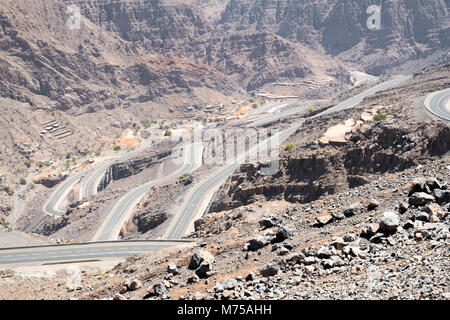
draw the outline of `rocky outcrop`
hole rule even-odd
[[[124,162],[114,163],[108,168],[105,174],[101,180],[98,186],[98,192],[99,192],[107,188],[107,187],[111,182],[126,178],[137,174],[148,168],[156,163],[161,159],[167,157],[172,153],[169,149],[164,151],[157,154],[145,157],[141,157],[130,160]]]
[[[450,149],[448,143],[449,126],[437,124],[420,124],[410,127],[405,127],[391,121],[387,121],[369,127],[364,130],[353,133],[349,138],[349,143],[336,149],[332,147],[320,149],[300,150],[299,153],[280,158],[280,170],[276,175],[268,177],[261,174],[262,164],[245,164],[232,176],[228,180],[217,193],[210,206],[210,212],[217,212],[239,207],[263,200],[283,200],[299,203],[306,203],[319,199],[325,195],[337,193],[349,188],[354,188],[367,183],[373,175],[402,171],[424,162],[432,156],[446,154]]]
[[[410,59],[422,58],[442,48],[448,48],[449,29],[448,20],[449,3],[443,0],[421,1],[398,0],[392,1],[374,1],[370,0],[356,1],[337,0],[325,1],[298,0],[294,1],[230,0],[223,13],[219,23],[226,30],[269,30],[287,39],[308,45],[313,48],[323,48],[328,53],[349,62],[361,65],[368,73],[379,74],[389,68],[400,64]],[[381,30],[368,29],[367,23],[371,15],[367,10],[372,5],[381,5]]]
[[[52,188],[53,187],[61,182],[66,179],[67,175],[67,173],[52,172],[46,172],[48,173],[43,173],[34,177],[33,182],[33,183],[38,184],[44,185],[48,188]]]

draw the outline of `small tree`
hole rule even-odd
[[[171,136],[172,135],[172,131],[170,129],[166,129],[164,135],[165,136]]]
[[[121,147],[117,145],[114,146],[114,151],[120,151],[121,149]]]
[[[19,182],[21,185],[26,185],[27,184],[27,180],[25,178],[21,178]]]

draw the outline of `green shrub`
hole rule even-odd
[[[97,157],[101,155],[101,153],[102,152],[99,151],[95,152],[95,156],[97,156]]]
[[[284,150],[286,151],[291,150],[295,147],[294,146],[293,144],[288,144],[284,146]]]
[[[384,113],[378,112],[380,113],[375,114],[373,117],[374,121],[382,121],[386,119],[387,117],[388,116]]]
[[[26,185],[27,184],[27,180],[25,178],[21,178],[19,181],[20,184],[22,185]]]
[[[115,145],[113,149],[115,150],[113,151],[120,151],[121,149],[121,147],[117,145]]]
[[[314,108],[311,107],[306,110],[310,113],[314,112]]]
[[[32,164],[32,160],[29,159],[25,161],[25,165],[29,168],[30,168]]]
[[[172,135],[172,131],[170,129],[166,129],[164,135],[165,136],[171,136]]]

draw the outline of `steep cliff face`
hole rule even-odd
[[[343,0],[230,0],[219,5],[213,1],[145,0],[117,1],[112,0],[76,1],[53,0],[19,1],[3,1],[0,11],[0,92],[1,96],[29,103],[33,106],[48,106],[62,110],[74,109],[89,111],[117,107],[127,103],[155,101],[164,96],[179,94],[191,98],[195,88],[207,88],[229,95],[242,89],[253,90],[278,81],[299,82],[309,77],[322,82],[348,83],[349,78],[339,61],[323,55],[328,53],[349,64],[356,64],[371,73],[378,74],[407,60],[426,56],[440,49],[449,49],[449,34],[448,1],[438,0],[347,1]],[[371,30],[365,25],[371,14],[367,12],[367,7],[381,4],[380,30]],[[70,14],[66,11],[69,4],[80,6],[81,18],[80,29],[70,29],[67,24]],[[208,16],[211,11],[215,15],[223,9],[217,21]]]
[[[246,205],[263,200],[285,200],[290,202],[307,203],[318,199],[326,194],[331,194],[368,183],[375,175],[398,172],[418,165],[420,161],[434,155],[441,156],[449,151],[449,144],[443,141],[449,137],[449,126],[421,124],[413,128],[402,127],[394,122],[383,124],[378,124],[362,132],[355,133],[350,138],[347,146],[337,149],[301,150],[300,153],[280,158],[280,172],[273,176],[268,177],[261,174],[262,164],[245,164],[229,179],[217,194],[210,208],[210,212],[218,212]]]
[[[178,57],[184,54],[163,57],[164,45],[157,45],[155,41],[167,39],[166,45],[172,49],[175,34],[180,39],[195,38],[204,31],[190,11],[177,10],[170,12],[160,11],[159,1],[140,3],[131,1],[124,4],[125,14],[121,10],[120,2],[104,1],[79,3],[82,13],[94,20],[90,21],[82,16],[80,29],[71,29],[66,25],[70,16],[67,11],[67,3],[57,0],[48,1],[38,0],[31,3],[24,1],[5,1],[0,10],[0,94],[5,97],[29,103],[33,106],[41,107],[45,106],[66,111],[72,108],[90,110],[101,110],[114,99],[112,107],[118,107],[137,96],[142,96],[149,100],[155,100],[162,96],[177,93],[184,93],[192,96],[192,89],[200,87],[210,88],[228,94],[235,91],[236,87],[215,69]],[[164,21],[153,22],[160,26],[159,33],[152,29],[138,29],[142,24],[136,17],[145,20],[159,14]],[[187,20],[192,20],[194,34],[187,34]],[[184,17],[178,24],[179,28],[168,26],[180,16]],[[155,10],[151,13],[142,12],[143,7]],[[164,23],[169,13],[171,18]]]
[[[448,30],[449,24],[447,6],[443,0],[422,1],[418,0],[379,1],[381,6],[380,29],[370,29],[365,25],[370,16],[367,12],[367,8],[374,3],[368,0],[362,1],[338,1],[326,20],[322,43],[327,52],[339,56],[342,60],[352,62],[359,62],[369,73],[378,74],[389,68],[411,59],[422,58],[440,49],[448,49],[447,40],[449,36]]]
[[[176,56],[207,65],[229,76],[245,89],[252,90],[259,88],[268,83],[285,80],[303,79],[309,75],[320,77],[324,75],[332,77],[338,75],[340,81],[348,81],[344,69],[333,61],[305,48],[299,43],[292,43],[263,28],[254,30],[245,29],[242,33],[237,27],[232,33],[224,32],[221,25],[216,26],[207,18],[196,2],[192,4],[172,1],[164,1],[146,0],[121,3],[110,1],[101,1],[87,3],[79,2],[87,18],[97,25],[117,34],[124,40],[139,44],[146,48],[164,55]],[[314,64],[319,59],[327,64]]]
[[[294,40],[315,47],[320,43],[320,31],[323,27],[328,13],[337,0],[321,0],[317,1],[311,0],[271,0],[267,1],[261,0],[230,0],[227,6],[223,12],[219,23],[226,30],[269,30],[287,39]]]
[[[371,73],[378,74],[389,68],[411,59],[425,56],[439,49],[448,49],[449,33],[448,1],[440,0],[423,1],[419,0],[394,0],[390,1],[372,0],[353,1],[341,0],[323,0],[319,1],[303,0],[230,0],[221,17],[220,24],[225,30],[269,30],[287,39],[293,40],[317,49],[323,48],[327,53],[340,58],[344,61],[358,64]],[[380,6],[380,29],[368,29],[367,22],[374,15],[367,9],[373,5]]]

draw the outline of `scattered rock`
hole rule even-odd
[[[187,280],[187,284],[194,284],[198,282],[199,281],[199,277],[196,275],[194,275],[190,277]]]
[[[199,250],[195,252],[195,253],[191,258],[188,268],[192,270],[194,270],[198,268],[203,261],[206,261],[212,264],[214,261],[214,256],[209,252],[205,250]]]
[[[378,206],[379,208],[380,202],[375,199],[371,199],[367,206],[368,211],[370,211],[375,210]]]
[[[332,254],[331,250],[327,247],[324,246],[319,249],[316,256],[321,259],[328,258],[332,256]]]
[[[323,226],[328,224],[332,222],[333,220],[333,216],[327,213],[327,214],[322,215],[316,218],[316,225],[319,226]]]
[[[126,297],[125,298],[122,294],[118,294],[116,293],[113,298],[113,300],[117,300],[115,301],[122,300],[127,300]]]
[[[166,291],[166,287],[161,283],[160,283],[153,285],[153,291],[155,295],[159,296],[163,295]]]
[[[409,197],[409,204],[416,206],[419,206],[427,204],[435,201],[435,199],[432,195],[422,192],[416,192]]]
[[[248,244],[247,249],[250,251],[256,251],[264,247],[269,244],[269,240],[265,237],[263,236],[259,236],[255,238],[250,240]]]
[[[223,288],[227,290],[233,290],[236,286],[237,284],[237,280],[233,278],[228,278],[224,280],[221,285],[222,285]]]
[[[445,203],[450,203],[450,190],[445,190],[435,189],[433,193],[434,198],[435,198],[437,203],[441,205]]]
[[[198,277],[202,279],[203,278],[207,277],[207,273],[212,270],[212,266],[210,262],[208,261],[203,261],[200,265],[195,271],[195,273]]]
[[[354,203],[347,207],[347,208],[344,212],[345,217],[349,217],[362,213],[364,209],[364,206],[360,203]]]
[[[394,212],[390,211],[388,211],[383,214],[379,227],[380,225],[380,230],[388,232],[395,232],[397,229],[400,223],[400,219],[398,215]]]
[[[167,268],[168,273],[169,273],[173,275],[178,275],[179,273],[179,271],[175,263],[170,263]]]
[[[290,238],[294,233],[294,229],[288,226],[281,226],[278,230],[276,234],[276,238],[277,242],[282,242],[285,240]]]
[[[279,221],[276,216],[270,215],[266,215],[262,217],[262,218],[259,222],[260,226],[264,228],[270,228],[278,225]]]
[[[123,294],[127,292],[128,288],[125,286],[121,286],[123,287],[119,290],[119,294]]]
[[[261,274],[263,277],[267,277],[276,275],[280,269],[280,267],[284,264],[284,260],[280,257],[275,257],[275,258],[261,269]]]

